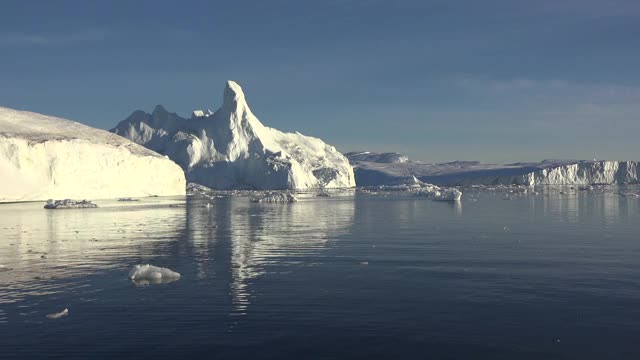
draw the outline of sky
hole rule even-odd
[[[108,130],[139,108],[149,112],[158,104],[185,117],[194,109],[219,108],[226,79],[235,80],[242,86],[254,114],[267,126],[318,137],[342,150],[397,151],[423,161],[477,160],[498,163],[551,159],[593,159],[640,160],[638,136],[640,128],[640,3],[636,0],[431,0],[215,1],[137,1],[3,0],[0,15],[0,106],[59,116]]]

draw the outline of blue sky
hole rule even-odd
[[[640,98],[640,3],[636,0],[543,0],[351,1],[345,0],[299,1],[3,1],[0,17],[0,105],[70,118],[96,127],[110,128],[137,109],[151,111],[157,103],[184,116],[198,108],[218,108],[225,80],[232,79],[242,84],[253,111],[266,125],[319,137],[343,150],[399,151],[425,161],[474,160],[497,162],[541,160],[547,158],[599,158],[639,160]]]

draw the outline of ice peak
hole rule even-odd
[[[231,80],[227,80],[224,92],[223,107],[226,111],[233,112],[238,111],[242,106],[247,106],[244,93],[241,87],[235,82]]]
[[[153,111],[153,114],[168,114],[168,111],[161,105],[156,105],[156,106]]]

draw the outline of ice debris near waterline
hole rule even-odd
[[[65,209],[88,208],[97,208],[98,206],[91,201],[86,200],[78,201],[73,200],[69,199],[61,200],[55,200],[49,199],[44,206],[45,209]]]
[[[268,192],[268,193],[257,195],[259,196],[253,196],[250,198],[251,202],[260,203],[293,203],[299,201],[294,195],[290,193],[276,192]]]
[[[159,284],[168,283],[180,280],[181,274],[167,268],[159,267],[148,264],[144,264],[142,265],[136,265],[129,271],[129,277],[136,285]]]
[[[428,186],[419,190],[416,194],[418,196],[423,196],[435,201],[460,201],[462,194],[460,190],[453,188],[442,189],[438,187],[434,186]]]

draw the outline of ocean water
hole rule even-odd
[[[254,204],[245,197],[201,198],[157,198],[128,203],[102,200],[98,209],[44,211],[41,203],[0,204],[0,359],[124,359],[128,358],[237,359],[640,359],[640,197],[622,197],[616,192],[544,192],[538,195],[516,196],[484,191],[466,191],[460,204],[436,202],[400,194],[305,197],[295,204]],[[183,278],[170,284],[137,286],[126,276],[133,265],[149,263],[179,271]],[[67,309],[70,315],[54,320],[45,315]]]

